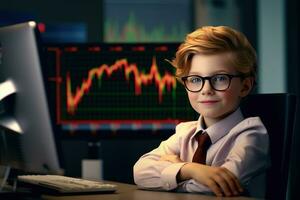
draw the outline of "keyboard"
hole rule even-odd
[[[112,193],[116,191],[117,189],[117,185],[111,184],[95,181],[87,180],[83,179],[64,176],[58,175],[20,175],[22,176],[18,176],[18,181],[36,186],[47,191],[61,193]]]

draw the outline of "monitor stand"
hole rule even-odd
[[[88,144],[88,153],[87,158],[83,159],[82,162],[82,178],[85,179],[95,180],[99,181],[103,180],[103,162],[101,159],[101,143],[98,141],[89,141]]]
[[[0,128],[0,147],[1,145],[0,154],[0,193],[6,192],[8,190],[7,186],[8,180],[10,174],[11,168],[8,164],[7,161],[7,147],[6,138],[4,130],[1,129],[1,126]],[[10,188],[9,190],[11,190]]]
[[[2,192],[6,190],[7,182],[9,175],[10,171],[10,167],[8,166],[0,166],[0,185],[1,183],[0,188],[0,192]]]
[[[12,167],[6,166],[1,166],[0,164],[0,199],[28,199],[26,198],[33,199],[39,199],[39,198],[41,194],[32,192],[32,189],[29,188],[17,187],[17,180],[18,179],[14,178],[12,185],[8,184],[8,179],[10,174],[11,168]]]

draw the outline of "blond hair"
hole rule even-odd
[[[207,55],[223,53],[229,53],[233,56],[230,56],[232,64],[239,73],[251,76],[253,76],[255,81],[256,75],[257,61],[256,54],[255,50],[247,39],[245,35],[240,32],[228,27],[224,26],[205,26],[194,31],[186,36],[185,40],[179,47],[176,53],[176,57],[170,62],[176,69],[176,76],[179,78],[188,74],[190,70],[191,66],[191,60],[195,54],[207,54]]]

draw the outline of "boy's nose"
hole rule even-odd
[[[201,94],[209,94],[213,93],[214,90],[213,89],[211,86],[210,82],[208,81],[210,80],[205,80],[203,84],[204,84],[202,90],[201,89]]]

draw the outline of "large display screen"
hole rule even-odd
[[[175,125],[180,122],[195,119],[195,113],[190,107],[184,87],[175,79],[175,69],[169,62],[174,56],[179,44],[177,43],[164,43],[145,44],[142,43],[138,44],[75,44],[53,45],[49,44],[45,47],[46,55],[47,68],[44,73],[47,81],[47,91],[52,109],[53,121],[61,130],[70,134],[80,134],[88,132],[97,135],[120,132],[127,135],[133,132],[146,130],[152,132],[167,130],[174,130]]]

